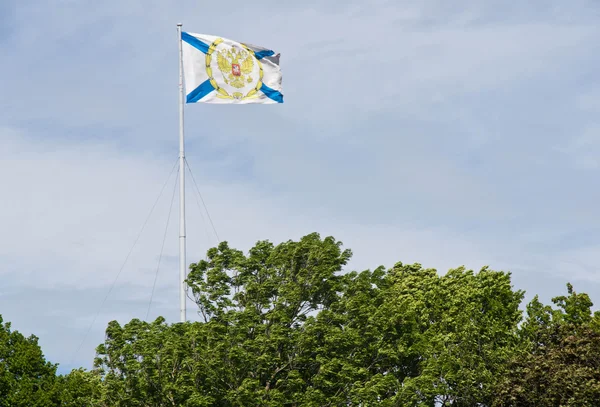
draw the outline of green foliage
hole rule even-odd
[[[11,326],[9,322],[5,323],[0,315],[0,407],[39,407],[54,406],[53,400],[56,366],[46,361],[38,344],[38,338],[34,336],[25,337],[17,331],[11,331]]]
[[[460,267],[440,277],[435,270],[399,263],[390,270],[379,268],[372,271],[341,273],[351,256],[334,238],[310,234],[296,242],[288,241],[276,246],[267,241],[259,242],[246,255],[224,243],[208,251],[207,260],[192,265],[188,281],[204,322],[169,325],[160,320],[150,324],[135,320],[123,327],[113,322],[107,330],[107,342],[98,348],[97,366],[105,378],[106,402],[114,406],[137,405],[233,406],[414,405],[432,406],[436,403],[458,406],[489,405],[492,387],[518,341],[519,306],[524,293],[511,289],[510,274],[483,269],[478,274]]]
[[[105,342],[98,347],[94,371],[76,370],[65,376],[55,376],[56,367],[45,361],[35,337],[25,338],[0,321],[0,406],[123,407],[161,406],[216,407],[263,406],[267,407],[376,406],[529,407],[595,405],[600,398],[600,313],[592,314],[592,302],[587,294],[576,293],[568,283],[566,295],[553,298],[554,307],[542,304],[537,296],[526,306],[524,321],[520,307],[524,293],[511,287],[511,274],[484,268],[476,272],[461,267],[440,275],[436,270],[398,263],[389,269],[343,272],[352,254],[333,238],[312,234],[276,245],[263,240],[245,253],[224,243],[208,251],[207,259],[191,265],[188,280],[202,322],[167,324],[163,317],[149,323],[135,319],[123,326],[115,321],[108,324]]]
[[[183,324],[167,325],[162,317],[151,323],[134,320],[122,327],[117,322],[111,322],[106,332],[106,342],[97,348],[98,355],[95,364],[103,378],[104,391],[102,395],[102,402],[108,406],[198,406],[213,405],[214,399],[207,393],[195,387],[201,382],[206,382],[206,369],[199,357],[205,350],[204,326],[200,324]]]
[[[571,284],[567,284],[568,295],[553,298],[553,302],[558,308],[544,306],[536,296],[527,307],[527,319],[522,326],[520,348],[507,365],[507,371],[497,383],[495,390],[493,407],[566,406],[595,406],[600,398],[600,333],[597,328],[597,316],[592,316],[592,302],[587,294],[576,294]]]
[[[108,405],[101,403],[102,382],[101,384],[100,375],[96,372],[89,372],[82,369],[75,369],[65,376],[58,376],[56,379],[54,393],[54,405],[64,407],[103,407]]]
[[[209,405],[244,406],[251,405],[278,406],[290,399],[300,402],[307,387],[306,379],[319,367],[308,348],[313,338],[307,337],[305,325],[311,314],[328,307],[338,300],[343,279],[338,274],[350,257],[350,251],[342,251],[340,243],[331,238],[322,239],[314,233],[296,242],[291,241],[275,246],[268,242],[259,242],[246,256],[224,243],[208,252],[208,260],[192,265],[188,281],[205,322],[166,326],[162,320],[149,324],[134,320],[122,328],[114,322],[108,326],[106,343],[98,348],[97,366],[106,378],[106,401],[115,406],[140,405],[149,401],[155,406],[170,405],[201,406]]]
[[[400,400],[406,405],[433,405],[437,402],[442,405],[465,406],[490,405],[490,389],[517,341],[517,326],[522,316],[518,308],[523,296],[522,291],[512,291],[509,274],[490,270],[485,268],[476,274],[463,268],[452,270],[440,278],[432,271],[418,269],[413,266],[396,268],[393,272],[398,281],[395,286],[398,300],[395,313],[401,313],[403,309],[410,309],[418,330],[411,351],[418,359],[418,374],[404,380]]]

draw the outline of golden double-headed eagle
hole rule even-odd
[[[249,75],[253,72],[254,64],[254,56],[246,50],[242,49],[237,49],[232,47],[232,48],[221,50],[217,55],[218,66],[223,75],[224,81],[231,86],[239,89],[244,87],[253,82],[253,78]]]

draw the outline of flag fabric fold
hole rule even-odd
[[[280,55],[271,50],[266,48],[211,35],[182,32],[181,37],[184,78],[185,84],[186,103],[245,104],[253,103],[262,104],[283,103],[282,76],[279,64]]]

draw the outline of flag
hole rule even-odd
[[[283,97],[281,84],[282,76],[279,65],[280,54],[265,48],[235,41],[218,36],[181,32],[183,66],[185,86],[186,103],[246,104],[251,103],[267,104],[274,103],[283,103]]]

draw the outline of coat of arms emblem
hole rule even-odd
[[[235,88],[240,89],[245,87],[254,81],[250,74],[253,72],[254,64],[254,56],[246,50],[242,49],[237,49],[232,47],[232,48],[220,50],[217,54],[217,59],[219,70],[222,72],[225,83]]]

